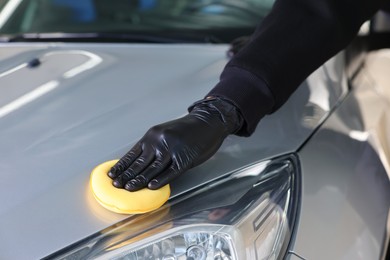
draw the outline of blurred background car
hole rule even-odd
[[[170,1],[156,0],[0,0],[0,198],[0,259],[7,259],[221,259],[384,259],[388,237],[390,193],[389,175],[390,169],[389,107],[390,95],[386,70],[390,65],[390,53],[387,49],[387,13],[378,14],[349,47],[335,56],[308,77],[290,99],[279,111],[263,119],[255,133],[249,138],[229,136],[217,154],[205,163],[189,171],[171,183],[171,199],[161,208],[148,214],[127,216],[110,212],[100,206],[94,199],[89,186],[89,174],[95,166],[105,161],[121,157],[151,126],[183,115],[190,104],[204,96],[218,81],[219,75],[229,58],[230,41],[250,34],[272,7],[273,0],[174,0]]]

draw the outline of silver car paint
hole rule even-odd
[[[4,198],[0,210],[0,259],[27,259],[43,257],[121,220],[127,216],[112,213],[100,207],[93,199],[88,184],[90,171],[101,162],[122,156],[143,134],[150,126],[185,114],[189,104],[202,97],[217,82],[219,74],[227,61],[226,55],[227,45],[60,44],[4,44],[0,46],[0,110],[2,114],[0,118],[0,196]],[[326,117],[331,109],[344,97],[347,90],[342,53],[320,68],[307,79],[282,109],[262,121],[254,135],[249,138],[229,137],[215,156],[204,164],[188,172],[172,184],[172,197],[187,191],[195,186],[246,165],[297,150]],[[41,58],[41,65],[30,69],[25,63],[34,58]]]
[[[330,117],[299,153],[302,169],[303,189],[301,211],[294,251],[306,259],[381,259],[381,253],[387,246],[386,241],[389,235],[386,230],[390,205],[390,196],[389,167],[390,163],[389,144],[390,109],[389,96],[380,90],[389,86],[376,85],[374,80],[368,73],[368,69],[363,69],[355,78],[352,84],[354,89],[338,109]],[[388,61],[386,69],[390,64]]]

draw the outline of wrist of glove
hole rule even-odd
[[[243,119],[236,107],[230,102],[217,97],[209,97],[193,104],[189,109],[189,114],[181,118],[164,123],[150,128],[137,144],[113,167],[108,175],[113,179],[113,186],[120,188],[124,188],[130,191],[135,191],[145,187],[152,189],[157,189],[162,187],[181,174],[189,169],[202,163],[211,157],[219,148],[224,140],[229,134],[233,134],[239,130],[243,123]]]
[[[235,105],[234,105],[229,101],[218,97],[214,97],[210,96],[196,102],[189,107],[188,111],[196,114],[199,113],[205,112],[210,115],[220,119],[226,131],[226,135],[233,134],[237,132],[242,127],[243,123],[243,118],[238,110]]]

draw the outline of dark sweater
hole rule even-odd
[[[219,83],[209,92],[208,96],[218,96],[229,100],[237,106],[245,121],[244,125],[237,134],[245,136],[252,134],[261,118],[279,108],[296,89],[305,78],[327,60],[346,47],[351,40],[355,37],[361,25],[373,15],[381,6],[384,1],[380,0],[276,0],[272,10],[255,31],[248,45],[238,52],[225,67],[221,75]]]

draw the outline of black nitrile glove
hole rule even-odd
[[[152,127],[132,149],[123,157],[119,161],[111,170],[108,175],[114,180],[113,185],[119,188],[124,188],[130,191],[135,191],[145,187],[152,189],[157,189],[165,185],[185,171],[202,163],[214,155],[228,135],[234,133],[240,129],[243,123],[241,116],[234,105],[227,101],[217,98],[212,97],[200,101],[191,106],[189,114],[181,118]]]

